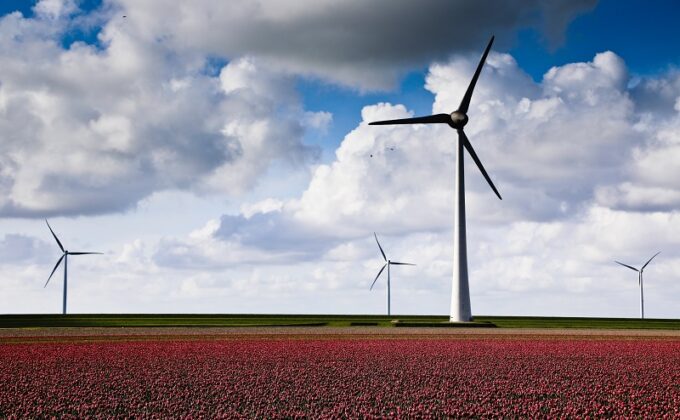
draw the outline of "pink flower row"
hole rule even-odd
[[[264,340],[236,340],[10,344],[0,345],[0,418],[109,416],[264,418],[289,417],[329,418],[348,417],[547,417],[562,416],[582,418],[595,416],[680,418],[680,341],[674,340],[557,340],[357,339],[325,340],[275,338]]]

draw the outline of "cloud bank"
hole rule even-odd
[[[454,2],[376,3],[373,10],[358,2],[299,4],[287,2],[195,2],[169,9],[164,2],[109,1],[92,16],[80,14],[74,1],[43,0],[29,19],[15,13],[0,19],[0,216],[30,218],[48,215],[103,215],[122,212],[160,191],[188,191],[197,195],[236,197],[252,189],[274,165],[310,168],[310,180],[298,193],[243,202],[240,211],[222,211],[190,233],[141,240],[142,232],[131,232],[131,239],[103,258],[78,260],[71,294],[74,312],[158,311],[383,313],[384,283],[369,293],[367,288],[382,264],[371,233],[376,231],[390,256],[419,264],[394,273],[393,306],[398,313],[447,313],[449,301],[455,133],[446,126],[368,127],[369,121],[410,116],[409,104],[375,103],[361,110],[362,122],[347,133],[330,161],[319,165],[314,159],[319,150],[304,139],[332,122],[333,115],[304,107],[296,83],[304,76],[361,90],[390,88],[404,71],[427,66],[426,88],[434,94],[433,112],[451,112],[458,104],[489,32],[510,40],[519,28],[547,25],[546,34],[556,40],[571,17],[593,5],[589,2],[535,2],[473,3]],[[632,81],[623,59],[612,52],[598,53],[591,61],[566,64],[549,70],[538,83],[529,77],[510,55],[493,52],[477,86],[466,132],[505,200],[497,200],[471,162],[467,161],[468,236],[473,313],[632,316],[637,315],[637,283],[611,261],[643,262],[659,249],[663,252],[648,269],[646,293],[650,316],[677,316],[680,260],[678,209],[680,202],[680,85],[677,71]],[[23,233],[5,233],[0,243],[4,282],[0,305],[10,311],[58,309],[60,288],[41,289],[55,253],[47,232],[39,239]],[[69,32],[84,27],[101,27],[96,44],[64,43]],[[79,223],[100,223],[98,218],[85,217]],[[441,11],[427,21],[427,8]]]
[[[367,6],[362,1],[322,2],[241,1],[229,2],[198,1],[169,8],[164,1],[109,0],[96,10],[82,12],[74,0],[42,0],[34,6],[31,18],[16,12],[0,18],[0,137],[0,215],[14,217],[39,217],[57,215],[90,215],[126,211],[156,191],[177,190],[234,195],[250,190],[274,164],[304,165],[314,160],[320,150],[304,141],[305,133],[327,127],[333,116],[320,110],[304,110],[295,87],[297,78],[309,76],[363,90],[392,88],[402,74],[484,42],[491,31],[510,40],[519,28],[545,26],[547,36],[557,38],[571,18],[593,6],[593,1],[562,1],[545,4],[535,1],[465,3],[433,0],[424,3],[380,1]],[[96,34],[96,43],[71,42],[80,33]]]
[[[43,9],[36,6],[37,18],[25,19],[17,12],[0,19],[0,59],[4,62],[0,75],[0,215],[16,217],[91,214],[124,211],[154,192],[170,189],[190,189],[197,192],[215,192],[236,195],[251,188],[274,161],[298,165],[314,160],[318,148],[302,143],[307,130],[323,128],[325,114],[308,113],[302,107],[291,77],[272,71],[251,58],[234,59],[214,75],[207,73],[205,56],[193,60],[179,56],[162,44],[140,41],[124,30],[124,23],[109,21],[99,36],[104,48],[77,42],[65,50],[59,42],[60,32],[66,30],[67,22],[52,15],[60,8]]]
[[[469,246],[473,301],[480,302],[482,310],[490,311],[497,299],[527,294],[529,313],[551,314],[549,302],[568,314],[628,314],[610,300],[598,309],[588,306],[589,293],[603,293],[623,299],[626,293],[635,295],[635,281],[626,283],[612,259],[623,259],[635,264],[663,248],[663,257],[650,272],[658,284],[647,285],[658,300],[668,299],[660,290],[678,290],[671,268],[678,265],[677,204],[680,185],[673,164],[680,114],[674,107],[652,116],[639,102],[638,89],[629,87],[628,71],[622,59],[612,52],[602,52],[588,62],[572,63],[550,69],[538,84],[525,74],[509,54],[491,53],[470,108],[471,121],[466,131],[505,199],[498,201],[468,158],[466,165]],[[287,268],[311,262],[321,267],[335,266],[346,287],[370,280],[380,262],[371,235],[375,230],[396,247],[397,254],[419,263],[418,280],[402,284],[402,293],[438,292],[445,296],[449,286],[453,203],[453,164],[455,156],[455,133],[446,126],[367,126],[368,121],[412,116],[404,105],[381,103],[363,108],[363,122],[346,136],[331,163],[317,166],[307,188],[299,197],[283,201],[268,201],[244,206],[244,212],[215,220],[202,238],[179,242],[191,261],[210,261],[210,250],[221,247],[210,266],[214,268],[239,249],[262,253],[260,261]],[[432,112],[447,112],[456,108],[476,61],[461,57],[430,66],[425,86],[435,95]],[[158,255],[168,254],[178,244],[164,244]],[[443,313],[449,303],[430,295]],[[670,74],[657,78],[659,84],[675,76]],[[573,299],[581,302],[569,307],[567,301]],[[232,269],[240,263],[229,260]],[[411,272],[399,275],[413,279]]]

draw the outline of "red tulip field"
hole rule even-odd
[[[0,418],[70,417],[74,418],[123,416],[164,418],[197,417],[251,418],[462,417],[631,417],[680,418],[680,339],[626,339],[606,337],[582,339],[528,338],[517,339],[480,337],[460,338],[407,336],[370,338],[271,335],[264,338],[165,338],[0,343]]]

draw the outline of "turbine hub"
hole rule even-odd
[[[459,111],[456,111],[450,114],[451,120],[452,121],[448,124],[453,128],[458,129],[461,129],[467,124],[468,120],[468,116],[464,113]]]

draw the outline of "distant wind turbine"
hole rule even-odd
[[[374,280],[370,288],[371,291],[373,287],[385,268],[387,268],[387,315],[390,316],[391,314],[391,298],[390,291],[391,293],[390,284],[390,265],[404,265],[415,266],[415,264],[410,263],[398,262],[392,261],[388,259],[379,242],[377,236],[374,231],[374,236],[375,238],[385,263],[380,270]]]
[[[47,220],[45,220],[49,229],[63,254],[59,259],[55,265],[44,287],[46,287],[54,273],[63,259],[64,263],[64,273],[63,296],[63,314],[66,315],[67,301],[67,263],[69,255],[80,255],[99,254],[103,254],[99,252],[72,252],[65,249],[52,229]]]
[[[640,290],[640,313],[641,319],[644,319],[644,309],[643,286],[643,272],[645,268],[660,252],[660,250],[646,262],[639,270],[629,265],[616,261],[615,262],[620,265],[628,268],[637,272],[638,272],[638,278]]]
[[[473,91],[494,39],[493,35],[484,52],[458,109],[450,114],[438,114],[420,117],[372,122],[368,125],[417,124],[447,124],[457,131],[458,138],[455,179],[454,241],[454,252],[450,322],[465,322],[472,321],[467,264],[465,208],[464,175],[464,168],[463,149],[467,150],[491,188],[500,200],[502,198],[486,171],[463,130],[468,121],[467,114]]]

